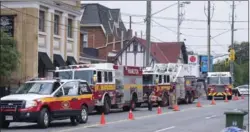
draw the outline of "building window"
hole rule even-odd
[[[45,11],[41,11],[40,9],[39,14],[39,31],[45,32]]]
[[[60,19],[59,21],[59,15],[55,14],[54,17],[54,33],[55,35],[59,35],[59,23]]]
[[[133,51],[136,52],[138,51],[138,46],[139,45],[135,44],[133,46]]]
[[[71,38],[72,38],[72,33],[73,31],[72,30],[73,26],[72,28],[73,23],[72,19],[68,19],[68,37]]]
[[[86,47],[88,47],[88,35],[87,34],[83,34],[83,45],[84,49]]]

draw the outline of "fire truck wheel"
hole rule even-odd
[[[110,102],[109,97],[105,97],[104,102],[104,112],[105,114],[109,114],[110,112]]]
[[[82,106],[81,114],[79,120],[80,123],[87,123],[88,119],[88,110],[86,106]]]
[[[207,100],[212,100],[212,96],[207,96]]]
[[[186,104],[188,104],[189,100],[189,94],[187,93],[185,97],[184,102]]]
[[[76,116],[71,116],[70,119],[72,125],[74,126],[78,125],[79,122],[77,118],[80,118]]]
[[[0,128],[8,128],[10,123],[10,122],[5,121],[1,121],[0,124],[1,122],[1,127]]]
[[[189,96],[188,103],[192,104],[194,100],[194,98],[193,94],[189,94]]]
[[[47,108],[43,108],[40,112],[39,114],[38,121],[38,126],[42,128],[47,128],[49,126],[50,122],[50,116],[49,112]]]

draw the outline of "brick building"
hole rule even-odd
[[[127,40],[131,39],[132,35],[132,33],[131,29],[127,30],[124,25],[121,18],[120,9],[111,9],[102,5],[95,3],[93,4],[82,4],[81,7],[82,15],[80,24],[81,26],[81,30],[83,30],[87,32],[88,43],[87,47],[92,48],[94,48],[98,50],[98,58],[103,60],[107,60],[109,55],[112,56],[113,53],[117,53],[123,46],[126,42]]]

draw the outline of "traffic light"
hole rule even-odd
[[[234,61],[235,59],[235,50],[231,48],[230,49],[229,53],[230,51],[229,55],[229,59],[230,61]]]

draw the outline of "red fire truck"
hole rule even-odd
[[[169,93],[173,93],[178,101],[179,102],[192,103],[198,96],[200,91],[198,90],[202,90],[202,83],[196,82],[198,81],[199,73],[198,65],[182,64],[173,63],[170,63],[166,64],[156,64],[152,67],[147,67],[143,72],[143,87],[144,99],[146,102],[150,100],[151,101],[157,103],[158,105],[165,106],[169,104]],[[149,98],[150,94],[152,98]]]
[[[208,100],[211,100],[213,96],[214,97],[223,97],[225,99],[227,96],[228,100],[231,100],[232,98],[232,80],[230,72],[208,72],[207,81],[208,93],[208,97],[207,95]]]
[[[134,110],[137,104],[143,103],[142,79],[142,68],[138,67],[128,66],[123,66],[115,65],[111,63],[99,63],[97,64],[90,64],[76,65],[72,65],[68,67],[64,67],[58,68],[55,72],[57,76],[63,79],[82,79],[87,80],[91,87],[93,92],[95,103],[95,108],[97,112],[102,113],[109,114],[111,108],[121,108],[126,111],[131,109]]]

